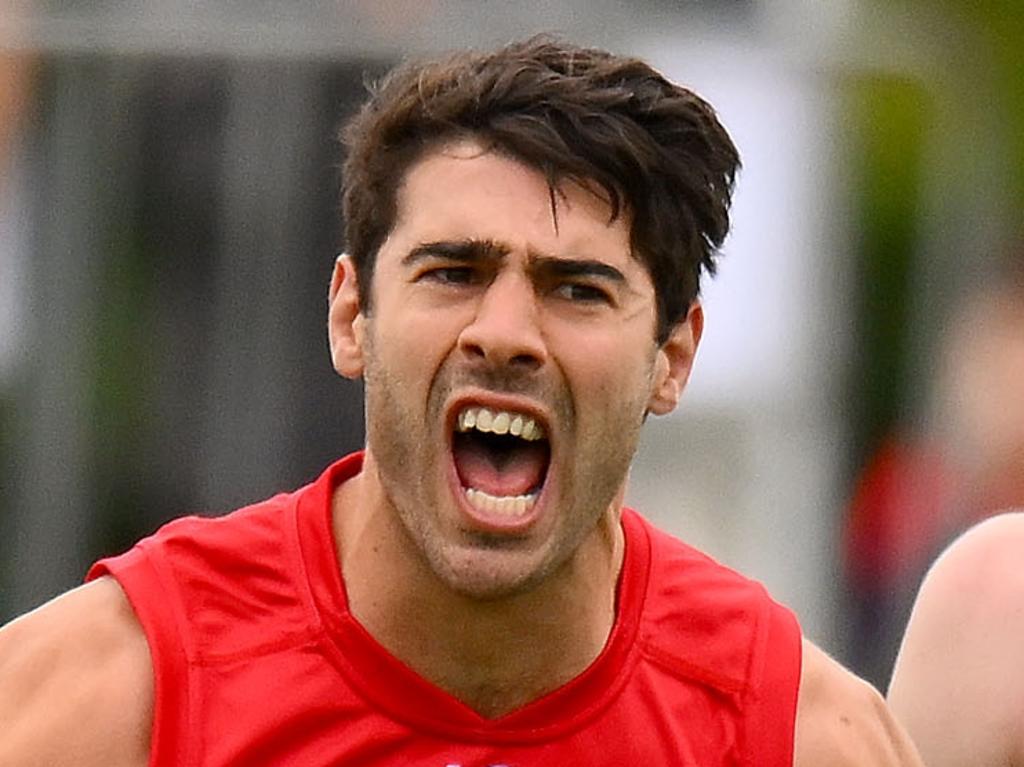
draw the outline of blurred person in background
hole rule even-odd
[[[922,577],[939,552],[971,526],[1008,508],[1024,507],[1024,256],[1019,248],[1000,277],[968,293],[955,312],[942,340],[927,423],[915,433],[908,427],[889,436],[867,464],[857,483],[844,532],[844,561],[855,604],[851,612],[857,639],[851,643],[851,665],[884,685]]]
[[[1024,663],[1021,659],[1024,629],[1024,511],[991,517],[964,534],[940,556],[923,581],[900,651],[888,694],[891,707],[910,733],[928,767],[1021,767],[1024,763]]]
[[[1024,506],[1024,247],[1019,247],[1004,279],[973,294],[952,323],[944,359],[936,431],[941,442],[945,445],[956,476],[951,511],[946,514],[947,534],[951,536],[1005,508]]]
[[[366,382],[366,450],[337,461],[313,484],[217,519],[182,518],[90,572],[89,582],[0,630],[0,763],[26,765],[430,764],[449,765],[616,764],[917,765],[917,754],[877,692],[805,639],[794,616],[754,583],[654,528],[622,504],[627,476],[644,419],[674,411],[688,378],[704,325],[698,286],[728,231],[731,192],[740,157],[708,103],[636,60],[539,37],[488,53],[468,53],[399,68],[345,129],[344,212],[348,253],[337,260],[329,293],[329,345],[337,372]]]

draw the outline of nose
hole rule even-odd
[[[460,350],[470,358],[485,361],[494,368],[508,366],[531,371],[539,368],[547,361],[547,351],[539,323],[539,308],[533,286],[524,274],[504,273],[498,275],[480,296],[473,318],[460,334],[458,343]]]

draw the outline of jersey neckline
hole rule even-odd
[[[538,742],[558,737],[581,727],[615,699],[640,655],[636,640],[649,580],[651,542],[646,528],[636,513],[624,508],[622,518],[626,548],[618,585],[616,622],[600,655],[580,674],[561,687],[499,718],[487,719],[412,670],[380,645],[350,613],[334,540],[331,506],[335,488],[362,470],[362,452],[349,455],[333,464],[304,492],[298,494],[294,510],[306,589],[326,652],[355,690],[371,704],[397,721],[438,736],[472,742]]]

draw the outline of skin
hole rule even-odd
[[[1024,668],[1020,662],[1024,623],[1024,571],[1021,567],[1021,553],[1024,549],[1024,512],[1004,514],[981,523],[961,537],[936,561],[922,585],[899,653],[888,695],[892,709],[913,737],[929,767],[1018,767],[1024,764]]]
[[[674,410],[689,374],[704,322],[697,302],[663,345],[655,345],[655,292],[645,268],[629,253],[628,220],[612,220],[600,194],[568,183],[558,194],[554,218],[547,184],[538,172],[465,141],[431,153],[411,169],[399,194],[399,220],[379,253],[370,314],[360,307],[355,272],[348,258],[339,258],[331,284],[329,324],[333,362],[341,375],[366,377],[368,441],[363,471],[336,490],[334,522],[351,610],[377,640],[418,672],[488,717],[507,713],[579,674],[599,654],[614,622],[614,591],[624,552],[620,519],[626,476],[644,416]],[[101,579],[0,631],[0,721],[13,721],[18,739],[0,744],[0,763],[57,764],[45,749],[55,733],[75,732],[78,765],[143,764],[153,696],[146,642],[116,585]],[[447,437],[454,411],[464,403],[501,405],[537,414],[550,436],[552,460],[536,510],[511,532],[492,531],[462,505],[460,486],[452,478]],[[795,765],[918,765],[915,752],[877,693],[805,640],[797,716]],[[88,750],[110,744],[109,728],[79,726],[75,718],[90,706],[91,725],[105,717],[121,716],[118,733],[134,746],[111,761]],[[466,260],[435,243],[489,242],[501,256]],[[45,692],[69,685],[90,692],[75,704],[51,711]],[[99,620],[115,651],[91,646]],[[127,722],[119,695],[141,702]],[[53,646],[76,649],[53,655]]]
[[[366,376],[367,454],[363,474],[337,498],[340,554],[353,612],[381,643],[417,671],[490,716],[507,712],[576,676],[598,655],[614,621],[613,593],[624,549],[619,517],[625,480],[646,412],[672,408],[692,363],[703,316],[698,305],[665,346],[655,346],[655,291],[645,268],[630,255],[628,221],[609,221],[609,206],[593,192],[574,185],[564,187],[553,219],[547,184],[541,174],[469,142],[435,152],[411,169],[399,194],[399,220],[378,254],[371,315],[361,312],[354,268],[344,257],[338,261],[331,296],[330,328],[335,366],[345,376]],[[533,524],[513,535],[489,535],[462,512],[461,486],[451,481],[448,425],[461,402],[520,410],[542,417],[551,443],[551,460]],[[473,257],[451,247],[469,242],[488,243],[491,253]],[[587,271],[566,276],[566,263]],[[446,631],[453,624],[469,630]]]
[[[145,637],[123,592],[113,579],[104,578],[67,593],[0,629],[0,760],[0,764],[24,767],[76,767],[93,766],[128,767],[147,765],[153,706],[152,666]]]

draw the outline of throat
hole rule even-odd
[[[600,655],[612,630],[614,615],[609,612],[598,622],[581,625],[566,625],[565,616],[556,618],[546,606],[516,618],[493,620],[476,609],[474,616],[460,623],[465,630],[438,643],[436,633],[429,650],[422,650],[402,659],[401,650],[395,653],[417,672],[485,718],[495,719],[521,708],[565,685],[585,671]]]
[[[514,437],[470,433],[466,434],[456,434],[453,439],[453,455],[457,472],[463,487],[476,489],[494,496],[524,496],[538,491],[543,484],[550,458],[547,441],[528,442]]]
[[[581,561],[562,569],[533,591],[498,600],[481,600],[434,590],[413,595],[376,613],[379,622],[365,623],[377,640],[405,665],[489,720],[506,715],[569,683],[597,661],[612,635],[616,618],[616,588],[624,551],[621,538],[614,536],[611,552],[601,543]]]

